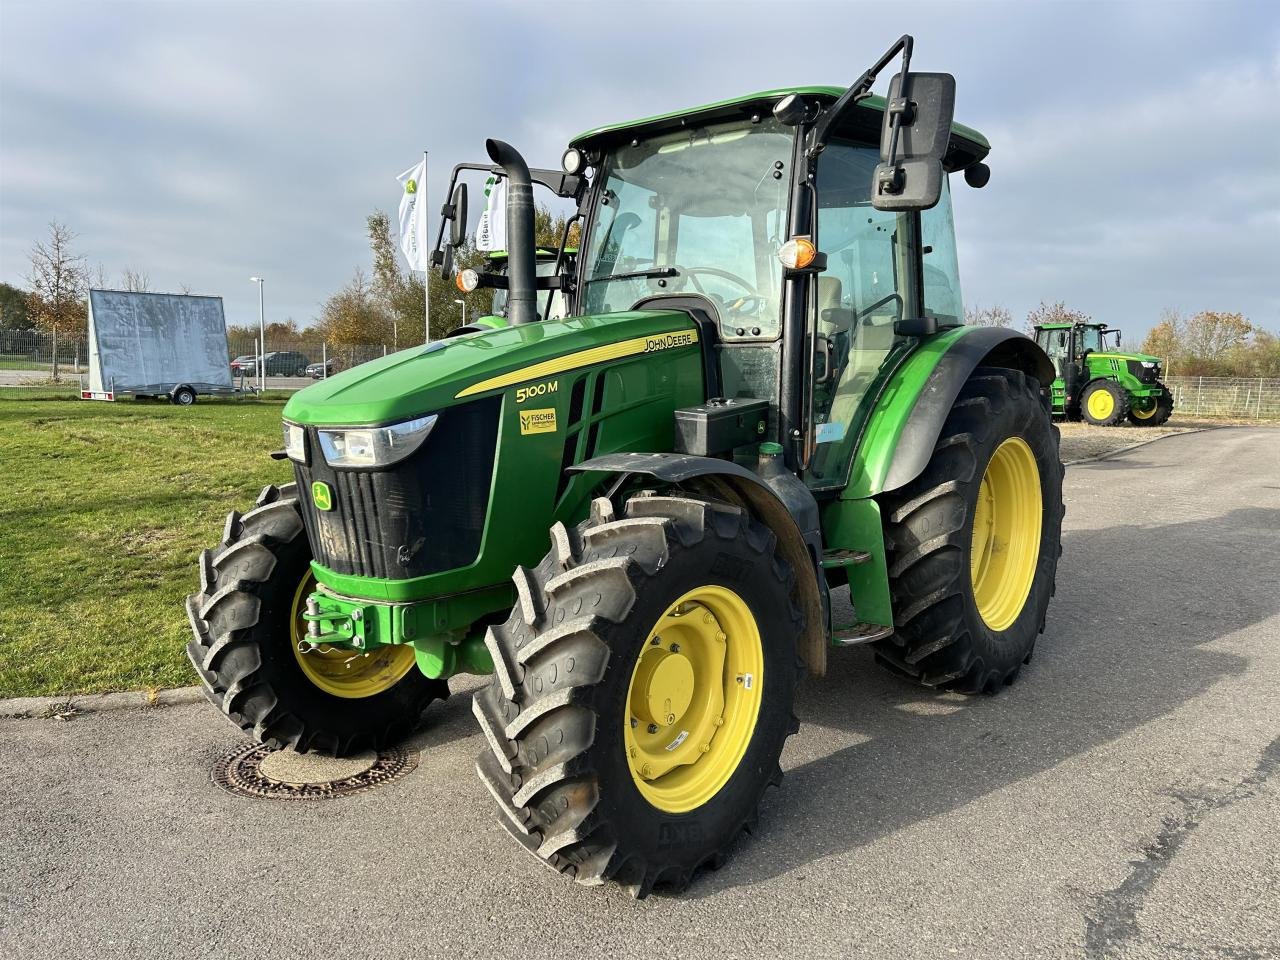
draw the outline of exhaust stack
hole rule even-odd
[[[492,161],[502,167],[507,180],[507,201],[506,208],[507,230],[508,285],[507,311],[509,323],[513,325],[533,322],[538,318],[535,287],[536,279],[536,254],[534,238],[534,216],[531,181],[527,164],[518,151],[507,143],[488,138],[485,147]]]

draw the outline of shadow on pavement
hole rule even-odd
[[[993,697],[964,697],[915,687],[874,666],[869,650],[834,651],[827,676],[804,683],[797,704],[803,726],[829,728],[839,741],[860,740],[787,771],[781,790],[767,794],[755,839],[742,845],[728,867],[695,883],[685,896],[700,898],[783,874],[862,846],[902,828],[947,812],[1122,736],[1197,697],[1224,676],[1241,673],[1246,661],[1203,645],[1276,614],[1280,597],[1256,589],[1257,580],[1241,576],[1245,564],[1274,563],[1275,530],[1280,527],[1280,510],[1248,508],[1206,520],[1151,526],[1124,526],[1066,533],[1056,596],[1034,658],[1014,686]],[[1186,556],[1206,558],[1194,581],[1185,580]]]

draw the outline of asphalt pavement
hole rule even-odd
[[[835,651],[828,676],[805,681],[797,708],[804,725],[786,748],[782,788],[768,794],[757,833],[739,842],[729,863],[683,894],[636,901],[618,887],[580,888],[547,871],[508,839],[471,764],[482,744],[470,712],[469,683],[431,713],[417,770],[396,783],[354,797],[316,802],[255,801],[228,795],[209,782],[212,763],[244,741],[207,703],[90,713],[67,720],[0,720],[0,956],[12,958],[216,957],[220,958],[577,957],[1191,957],[1254,958],[1280,955],[1280,430],[1228,428],[1171,437],[1067,472],[1064,553],[1046,633],[1018,682],[995,697],[969,698],[917,689],[878,670],[866,650]]]

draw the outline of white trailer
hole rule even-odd
[[[198,395],[235,393],[229,361],[223,304],[221,297],[90,289],[88,314],[89,368],[87,385],[82,382],[82,399],[113,400],[120,396],[165,397],[182,406],[194,403]]]

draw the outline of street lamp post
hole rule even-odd
[[[459,299],[454,299],[454,303],[459,305],[461,309],[461,314],[462,326],[466,326],[466,304],[465,300]]]
[[[258,384],[260,392],[265,389],[265,330],[263,300],[263,290],[264,278],[255,276],[250,278],[251,282],[255,282],[259,288],[259,322],[260,328],[259,355],[257,361]]]

